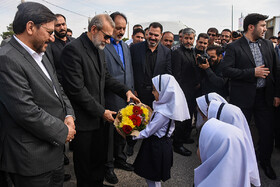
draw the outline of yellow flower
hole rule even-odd
[[[121,129],[124,125],[128,125],[132,127],[133,129],[135,127],[133,123],[127,116],[123,116],[122,119],[121,124],[120,122],[119,126]]]
[[[149,119],[149,110],[146,108],[142,106],[141,107],[142,111],[143,109],[143,113],[145,116],[145,120],[148,121]]]
[[[125,117],[129,116],[133,114],[133,105],[128,105],[128,106],[124,108],[120,111],[123,117]]]

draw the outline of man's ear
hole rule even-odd
[[[97,34],[96,33],[98,30],[96,26],[94,24],[91,28],[90,32],[93,34]]]
[[[26,24],[26,31],[28,35],[32,35],[34,32],[36,26],[33,21],[28,21]]]
[[[248,30],[253,31],[255,27],[255,26],[251,24],[249,25],[248,26]]]

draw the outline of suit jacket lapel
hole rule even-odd
[[[58,97],[62,102],[61,98],[62,99],[61,93],[60,90],[61,89],[57,80],[54,76],[56,76],[53,73],[53,67],[52,67],[50,62],[46,56],[44,54],[42,61],[42,62],[44,65],[50,76],[52,83],[51,81],[51,86],[53,90],[53,86],[54,86],[58,95]]]
[[[26,60],[38,71],[40,76],[45,80],[50,87],[52,87],[52,83],[51,81],[45,74],[34,59],[32,57],[16,40],[12,37],[11,40],[11,45],[13,45],[16,49],[20,51]]]
[[[118,55],[114,46],[112,45],[114,44],[108,44],[107,47],[108,51],[112,54],[113,58],[117,61],[120,66],[121,66],[122,70],[124,70],[123,64],[121,60],[119,55]],[[125,54],[124,49],[123,47],[123,54]]]
[[[241,47],[247,55],[249,58],[251,62],[254,66],[256,66],[252,53],[248,43],[245,37],[244,36],[240,39],[241,41]]]
[[[259,46],[264,62],[264,63],[267,67],[269,65],[268,62],[268,60],[266,58],[265,53],[266,55],[265,50],[269,47],[264,45],[266,44],[261,40],[263,39],[260,39],[259,42]]]
[[[95,56],[94,56],[92,47],[89,42],[91,41],[88,41],[89,39],[85,37],[88,37],[86,33],[85,32],[83,36],[82,34],[81,40],[82,39],[84,46],[88,55],[91,59],[96,70],[100,77],[101,74],[100,69],[102,67],[99,67],[98,60],[98,58],[97,60]]]
[[[162,57],[162,53],[160,52],[164,51],[162,49],[161,43],[159,43],[157,49],[156,48],[157,52],[157,56],[155,65],[153,75],[154,76],[158,74],[157,72],[159,72],[160,64]]]
[[[139,47],[140,51],[139,49],[139,58],[141,58],[142,68],[142,69],[145,75],[146,69],[146,56],[147,46],[148,48],[147,43],[147,41],[145,41],[142,43],[140,44],[144,46],[142,47]],[[142,48],[145,50],[141,50],[141,48]]]

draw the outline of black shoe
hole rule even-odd
[[[184,143],[189,144],[193,144],[195,142],[194,139],[189,138],[185,140]]]
[[[103,187],[113,187],[115,186],[103,184]]]
[[[115,162],[114,165],[114,167],[120,169],[128,171],[133,171],[134,169],[132,165],[133,164],[130,164],[126,162],[120,162],[122,163],[118,162]]]
[[[67,156],[66,156],[64,152],[64,165],[69,165],[69,160]]]
[[[71,179],[71,175],[69,174],[64,174],[64,182],[69,181]]]
[[[134,153],[134,149],[133,151],[134,147],[132,146],[127,145],[126,150],[127,157],[128,156],[132,156]]]
[[[174,152],[175,152],[184,156],[191,156],[192,152],[183,146],[177,147],[174,146]]]
[[[262,168],[263,169],[265,174],[268,178],[272,180],[276,180],[276,176],[275,172],[270,164],[265,164],[261,162],[260,164]]]
[[[117,184],[119,180],[118,179],[113,169],[108,169],[105,174],[105,180],[109,183],[113,184]]]

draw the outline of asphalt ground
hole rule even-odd
[[[192,156],[186,157],[178,154],[174,152],[174,159],[173,166],[171,172],[171,179],[165,182],[161,182],[163,187],[193,187],[194,169],[200,165],[198,158],[196,154],[197,147],[195,142],[194,144],[185,144],[184,146],[193,152]],[[138,176],[133,172],[124,171],[119,169],[115,169],[115,172],[119,180],[117,184],[111,186],[120,187],[138,187],[147,186],[147,185],[144,179]],[[262,187],[280,187],[280,150],[274,149],[272,156],[272,165],[275,171],[277,176],[277,180],[271,180],[265,176],[263,171],[259,165],[259,170],[261,179]],[[72,152],[67,149],[66,152],[70,160],[70,164],[65,167],[65,173],[69,173],[73,176],[70,181],[64,183],[65,187],[76,187],[76,181],[74,172]],[[141,144],[141,141],[138,141],[134,149],[134,155],[128,158],[127,162],[133,163]],[[251,130],[253,137],[254,142],[257,141],[257,135],[255,127],[251,125]],[[195,141],[197,140],[197,135],[194,129],[192,133],[192,137]],[[104,184],[111,185],[105,181]]]

